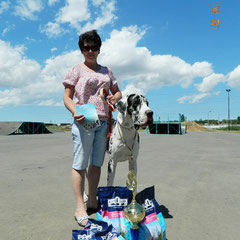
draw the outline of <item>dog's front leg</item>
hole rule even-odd
[[[132,159],[130,160],[129,161],[129,171],[134,170],[137,175],[137,163],[136,159]]]
[[[114,176],[115,178],[116,166],[117,165],[116,161],[115,161],[112,159],[110,159],[108,163],[108,171],[107,182],[107,186],[113,186]]]

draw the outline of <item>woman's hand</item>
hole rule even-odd
[[[117,99],[112,95],[111,95],[107,97],[108,102],[113,105],[115,105],[117,103]]]
[[[83,124],[83,123],[85,120],[85,116],[83,115],[79,115],[75,114],[73,115],[75,122],[76,120],[79,124]]]
[[[115,105],[122,97],[122,95],[117,85],[116,86],[110,89],[111,93],[113,94],[112,96],[108,96],[107,98],[110,103],[110,104]]]

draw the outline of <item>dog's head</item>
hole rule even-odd
[[[145,129],[147,125],[152,124],[153,120],[153,111],[149,108],[147,99],[142,95],[136,94],[131,94],[126,97],[123,101],[119,101],[118,106],[117,104],[118,109],[121,113],[125,113],[129,115],[132,119],[135,127],[137,129],[140,127]]]

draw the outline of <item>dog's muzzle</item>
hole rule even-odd
[[[143,129],[145,129],[147,126],[152,124],[153,122],[153,111],[149,110],[147,112],[146,110],[145,116],[146,114],[146,118],[144,123],[140,125],[135,125],[135,128],[138,129],[141,127]]]
[[[150,110],[146,112],[147,118],[147,125],[154,123],[153,122],[153,111]]]

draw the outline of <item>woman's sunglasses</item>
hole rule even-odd
[[[90,49],[95,52],[95,51],[99,51],[99,47],[95,45],[91,46],[83,46],[83,51],[90,51]]]

